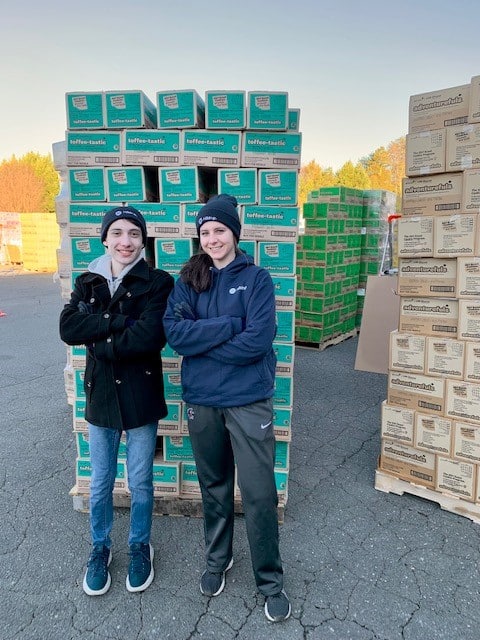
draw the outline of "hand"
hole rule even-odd
[[[177,320],[196,320],[195,314],[190,306],[187,302],[181,302],[174,305],[174,315]]]
[[[78,304],[78,310],[82,313],[90,314],[93,313],[93,307],[92,305],[81,300]]]

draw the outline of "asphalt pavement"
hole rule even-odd
[[[386,375],[354,371],[357,338],[353,337],[324,350],[297,347],[294,376],[294,409],[289,480],[289,496],[280,530],[286,589],[292,601],[292,617],[283,624],[269,624],[263,614],[263,598],[256,593],[242,514],[236,517],[233,567],[227,575],[226,590],[217,598],[202,597],[198,585],[203,566],[203,526],[201,517],[155,516],[151,538],[156,551],[154,583],[142,595],[126,592],[128,509],[116,509],[113,536],[112,588],[105,596],[92,598],[83,593],[81,583],[90,548],[87,515],[75,510],[69,492],[75,481],[74,466],[76,451],[72,430],[72,408],[67,403],[64,381],[66,350],[58,336],[58,316],[62,306],[59,285],[52,274],[37,274],[6,270],[0,278],[0,640],[191,640],[195,639],[382,640],[478,640],[480,636],[479,525],[464,517],[442,510],[436,503],[408,494],[398,495],[376,491],[374,477],[379,452],[380,406],[386,395]]]

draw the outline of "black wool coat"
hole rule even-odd
[[[106,279],[101,275],[89,272],[82,273],[76,279],[71,298],[61,312],[59,324],[61,339],[68,345],[88,345],[84,382],[86,398],[85,420],[94,425],[121,429],[135,428],[164,418],[167,414],[164,391],[160,351],[167,344],[162,322],[168,296],[174,285],[173,277],[164,270],[150,268],[143,258],[126,274],[112,298]],[[79,310],[79,301],[86,303],[86,311]]]

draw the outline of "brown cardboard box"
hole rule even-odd
[[[414,446],[419,449],[426,450],[436,454],[444,454],[450,456],[452,449],[452,435],[453,431],[452,424],[452,420],[445,417],[415,412],[415,429]]]
[[[449,212],[453,213],[463,211],[462,199],[463,193],[463,172],[456,173],[446,173],[408,178],[402,178],[402,216],[436,215]]]
[[[477,464],[480,463],[480,425],[471,424],[458,421],[454,421],[453,440],[453,456],[456,458],[469,461]]]
[[[459,316],[457,337],[461,340],[476,341],[480,341],[480,299],[474,299],[470,300],[462,299],[459,302]]]
[[[445,402],[445,379],[417,374],[391,371],[388,378],[387,397],[388,404],[415,410],[422,411],[426,413],[443,414]]]
[[[415,484],[430,488],[434,488],[435,478],[435,470],[436,458],[434,454],[426,451],[419,450],[405,444],[391,440],[383,439],[381,445],[381,453],[379,465],[380,469],[403,480],[411,482]]]
[[[398,292],[400,296],[411,296],[445,298],[456,298],[457,271],[457,262],[455,258],[402,258],[399,260],[398,281]]]
[[[387,439],[393,439],[411,445],[413,445],[415,410],[389,405],[385,399],[381,407],[381,437]]]
[[[476,466],[471,463],[460,461],[438,456],[437,460],[436,477],[435,487],[437,491],[470,501],[473,501],[475,497],[476,477]]]
[[[413,176],[443,173],[446,171],[445,165],[446,155],[446,129],[438,129],[431,131],[426,131],[419,133],[406,134],[406,158],[405,175],[409,177]]]
[[[480,256],[473,256],[469,257],[457,257],[457,277],[456,294],[458,298],[480,298]]]
[[[462,196],[463,210],[467,212],[480,213],[480,168],[476,169],[468,169],[463,172],[463,183]]]
[[[480,423],[480,385],[476,383],[446,379],[445,406],[445,415],[454,419],[466,420],[477,423]]]
[[[480,122],[480,75],[471,77],[470,92],[469,102],[468,121],[469,123],[473,123]]]
[[[433,257],[434,247],[434,216],[409,216],[398,220],[397,225],[397,252],[399,257]]]
[[[457,338],[459,318],[459,302],[455,299],[400,297],[400,304],[399,331],[409,333]]]
[[[465,84],[424,93],[412,95],[409,101],[409,133],[442,128],[467,122],[469,113],[471,84]]]
[[[425,336],[400,333],[397,329],[390,333],[390,351],[389,368],[393,370],[404,371],[408,371],[416,373],[425,373],[426,340]]]
[[[465,341],[465,355],[464,380],[471,382],[480,382],[480,342],[473,342]]]
[[[446,144],[445,171],[457,171],[475,168],[480,168],[480,123],[451,127],[446,129]]]
[[[426,336],[426,362],[425,371],[426,375],[436,375],[453,378],[462,379],[464,370],[465,348],[465,342],[460,340],[446,338]]]
[[[433,256],[440,258],[445,258],[463,256],[475,256],[478,250],[478,214],[471,214],[462,213],[445,216],[436,216],[433,221],[434,251]]]

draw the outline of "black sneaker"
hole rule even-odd
[[[266,597],[264,610],[267,618],[270,622],[280,622],[288,619],[291,613],[291,606],[288,598],[284,590],[283,590],[276,594]]]
[[[111,586],[111,578],[108,567],[112,559],[111,549],[103,545],[98,545],[93,548],[88,561],[87,569],[84,576],[83,583],[83,589],[86,594],[92,596],[96,596],[105,594]]]
[[[126,579],[126,587],[129,592],[139,592],[144,590],[152,583],[154,576],[153,557],[154,559],[154,549],[150,543],[135,543],[130,546],[130,560],[127,578]]]
[[[233,565],[233,558],[232,558],[225,569],[225,570],[219,573],[212,573],[207,570],[205,570],[201,577],[200,586],[200,590],[203,595],[210,596],[217,596],[223,591],[225,584],[225,574]]]

